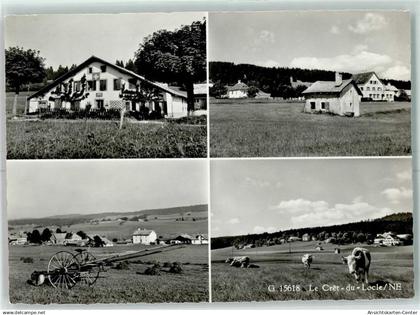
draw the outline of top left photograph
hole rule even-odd
[[[206,25],[207,13],[185,12],[181,13],[91,14],[21,15],[5,17],[5,51],[7,159],[70,159],[177,158],[207,158],[207,92]]]

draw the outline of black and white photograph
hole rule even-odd
[[[411,156],[411,76],[410,13],[406,11],[302,11],[253,12],[222,12],[209,13],[209,31],[210,157],[281,157],[342,156]]]
[[[11,304],[52,304],[135,303],[154,303],[209,302],[208,227],[208,181],[206,160],[201,159],[185,160],[168,160],[162,163],[155,160],[15,161],[8,161],[8,237],[9,259],[9,299]]]
[[[216,159],[211,161],[211,253],[212,301],[219,302],[298,300],[364,300],[410,298],[414,297],[412,176],[410,158],[374,158],[370,159],[280,159],[248,160]]]
[[[179,13],[89,14],[70,15],[66,14],[7,16],[5,22],[5,59],[7,131],[7,159],[78,159],[101,158],[194,158],[207,156],[207,100],[206,13],[181,12]]]

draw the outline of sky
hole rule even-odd
[[[294,11],[247,13],[209,13],[209,61],[227,61],[237,63],[247,63],[270,67],[292,67],[338,71],[354,73],[371,71],[375,71],[381,78],[403,80],[410,80],[410,19],[408,11],[305,11]]]
[[[49,216],[71,214],[86,214],[112,211],[118,212],[131,211],[203,204],[208,204],[208,179],[207,175],[208,167],[205,160],[196,159],[192,160],[70,160],[62,161],[58,160],[42,161],[7,161],[7,191],[8,219],[33,218],[38,218]]]
[[[73,64],[79,64],[93,55],[115,63],[116,59],[126,61],[133,57],[144,37],[150,35],[154,32],[162,29],[173,30],[177,29],[184,25],[190,24],[194,21],[202,21],[206,13],[182,12],[183,13],[146,13],[124,14],[88,14],[68,15],[64,14],[8,16],[5,22],[5,47],[18,46],[28,49],[39,50],[42,57],[46,58],[45,64],[56,69],[58,65],[69,66]]]
[[[322,226],[346,223],[383,217],[388,214],[399,212],[412,212],[411,158],[378,158],[364,159],[317,159],[277,160],[268,159],[258,160],[211,160],[211,225],[212,237],[280,231],[295,228]]]

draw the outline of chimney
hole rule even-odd
[[[335,75],[335,86],[340,86],[342,83],[342,75],[338,72],[336,72]]]
[[[238,80],[238,84],[242,83],[241,82],[241,80]]]

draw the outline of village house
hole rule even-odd
[[[202,234],[199,234],[195,236],[196,237],[192,239],[192,244],[195,245],[204,245],[209,243],[208,237],[207,236]]]
[[[382,234],[377,234],[377,236],[374,240],[374,244],[388,246],[397,246],[401,243],[399,239],[394,233],[390,232],[386,232]]]
[[[290,236],[288,239],[288,242],[302,241],[302,238],[294,236]]]
[[[303,236],[302,234],[302,241],[306,241],[304,242],[309,241],[311,240],[311,236],[307,233],[306,232]]]
[[[397,95],[398,89],[389,83],[385,85],[379,78],[375,72],[367,72],[365,73],[353,74],[352,78],[356,83],[363,95],[363,99],[369,99],[373,101],[382,101],[393,102],[395,97]]]
[[[248,96],[248,92],[249,86],[244,83],[240,81],[242,80],[238,80],[238,81],[235,85],[231,86],[227,86],[227,97],[230,98],[247,98]]]
[[[149,245],[155,243],[157,239],[157,235],[155,231],[139,228],[133,232],[132,236],[132,240],[133,244],[140,244]]]
[[[344,116],[358,117],[360,114],[360,102],[362,94],[356,83],[352,79],[342,80],[342,75],[336,72],[335,81],[316,81],[308,88],[303,93],[305,99],[304,112],[311,113],[329,113]]]
[[[165,117],[182,117],[188,114],[186,93],[172,89],[166,85],[148,80],[141,76],[129,70],[111,63],[95,56],[92,56],[76,67],[54,81],[50,84],[28,97],[27,113],[33,113],[42,110],[64,109],[73,111],[89,109],[96,110],[120,109],[124,107],[129,111],[140,111],[146,108],[150,111],[160,112]],[[139,88],[147,88],[149,92],[153,90],[158,92],[159,98],[153,100],[141,101],[122,99],[122,90],[129,91],[133,93]],[[69,94],[70,90],[72,93],[72,102],[63,99],[63,93]]]
[[[65,245],[67,233],[52,233],[50,240],[54,245]]]

